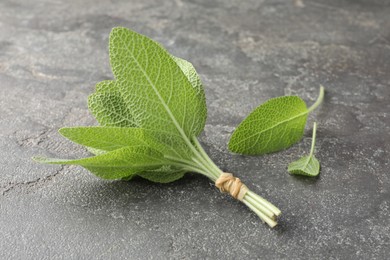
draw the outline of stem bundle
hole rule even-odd
[[[271,228],[277,225],[277,217],[281,215],[281,211],[276,207],[265,199],[250,190],[247,190],[241,201],[247,206],[255,213],[257,214],[262,221],[268,224]],[[214,163],[209,157],[200,144],[197,138],[193,137],[192,140],[197,151],[196,158],[193,158],[193,161],[197,164],[199,168],[203,168],[204,172],[199,172],[209,177],[214,183],[218,180],[223,173]]]

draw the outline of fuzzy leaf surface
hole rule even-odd
[[[138,126],[131,114],[131,112],[127,107],[120,93],[118,84],[113,80],[106,80],[98,83],[96,86],[96,92],[90,95],[88,99],[88,103],[89,109],[99,123],[103,126],[134,127]],[[200,101],[205,100],[205,96],[204,89],[199,76],[191,63],[183,59],[170,55],[182,71],[195,90]]]
[[[149,146],[165,155],[168,154],[179,158],[190,153],[185,144],[179,142],[182,140],[156,131],[147,130],[140,128],[103,127],[71,127],[58,130],[63,136],[78,144],[86,146],[93,154],[100,155],[118,149],[129,146],[138,146],[140,145]],[[183,177],[186,171],[168,165],[164,165],[157,169],[137,171],[133,170],[125,169],[124,175],[126,180],[130,180],[135,174],[141,177],[154,182],[165,183],[174,181]],[[114,176],[118,176],[117,172],[123,170],[118,168],[110,169],[100,169],[88,167],[88,169],[98,175],[102,175],[101,170],[106,174],[110,173]],[[131,176],[127,176],[130,172]],[[159,140],[163,140],[161,143]]]
[[[274,152],[287,148],[294,144],[302,138],[308,115],[308,110],[304,101],[300,98],[296,96],[284,96],[271,99],[258,107],[245,119],[241,123],[234,132],[229,142],[229,149],[233,152],[241,154],[253,155],[257,155]]]
[[[104,81],[100,82],[96,85],[96,92],[92,94],[88,97],[88,106],[90,111],[98,121],[100,125],[105,126],[128,127],[134,127],[138,126],[133,116],[126,103],[123,99],[121,94],[115,81],[109,80]]]
[[[89,147],[90,148],[107,151],[111,151],[125,147],[132,146],[147,145],[144,139],[144,130],[140,128],[132,128],[110,127],[71,127],[69,128],[61,128],[59,131],[63,136],[78,144]]]
[[[320,170],[320,164],[318,160],[313,155],[311,156],[304,156],[297,160],[298,161],[291,162],[288,166],[288,170],[291,174],[309,176],[313,177],[318,175]]]
[[[130,147],[126,147],[92,157],[80,159],[59,159],[51,158],[35,157],[34,160],[41,163],[56,164],[64,164],[79,165],[89,170],[99,177],[106,179],[117,179],[127,177],[139,172],[147,170],[153,170],[158,168],[167,163],[162,154],[159,152],[146,146],[132,146]]]
[[[177,169],[173,167],[168,165],[168,166],[165,165],[160,168],[155,170],[149,170],[141,172],[137,174],[139,176],[150,181],[160,183],[167,183],[175,181],[181,178],[185,175],[186,171],[180,170],[182,169]]]
[[[147,129],[158,130],[163,130],[170,133],[178,133],[187,137],[199,135],[204,127],[207,113],[205,99],[198,98],[197,92],[193,87],[183,72],[173,59],[170,54],[157,43],[147,37],[124,28],[119,27],[113,29],[110,35],[110,60],[115,78],[120,90],[123,99],[139,126]]]
[[[78,144],[85,146],[95,154],[100,154],[104,152],[110,151],[129,146],[135,146],[142,145],[147,146],[160,152],[165,155],[169,155],[179,158],[188,158],[191,154],[186,144],[185,144],[180,136],[171,134],[164,132],[139,128],[117,127],[71,127],[69,128],[61,128],[59,131],[63,136]]]
[[[199,76],[196,71],[194,67],[191,63],[186,60],[171,55],[171,56],[187,78],[188,80],[196,91],[198,97],[200,101],[205,100],[205,94],[203,86]]]

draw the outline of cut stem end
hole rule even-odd
[[[276,207],[272,204],[260,196],[249,190],[246,185],[242,184],[239,178],[234,177],[231,173],[222,173],[219,177],[215,182],[216,187],[223,193],[228,193],[234,198],[241,201],[246,205],[254,212],[258,215],[261,220],[266,223],[272,228],[277,225],[277,218],[281,215],[281,211]]]

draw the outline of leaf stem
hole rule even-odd
[[[215,178],[214,177],[214,175],[211,175],[210,171],[206,168],[205,168],[203,164],[195,164],[191,161],[185,160],[186,159],[181,159],[167,155],[163,156],[171,162],[168,162],[172,165],[184,168],[190,171],[200,173],[211,179]]]
[[[209,174],[210,175],[213,177],[209,177],[214,183],[218,178],[219,177],[213,170],[209,170],[211,169],[209,168],[201,162],[195,158],[191,159],[197,164],[204,168],[205,169],[207,169]]]
[[[276,226],[277,224],[278,223],[274,220],[265,215],[262,211],[258,210],[254,205],[245,200],[243,200],[243,203],[247,206],[254,212],[266,223],[272,228]]]
[[[324,96],[324,88],[321,84],[320,86],[320,90],[319,95],[315,103],[308,109],[308,113],[310,113],[314,110],[322,103]]]
[[[259,195],[251,191],[247,191],[249,192],[247,193],[250,197],[254,198],[271,211],[277,216],[279,216],[281,215],[281,211],[276,207],[265,199]]]
[[[309,157],[312,157],[314,153],[315,148],[316,138],[317,123],[315,121],[313,125],[313,130],[312,139],[311,148]]]
[[[165,158],[169,160],[174,162],[178,162],[184,164],[195,167],[196,167],[198,166],[191,161],[185,159],[179,158],[172,156],[168,155],[164,155]]]
[[[181,168],[182,169],[186,170],[186,171],[199,173],[209,178],[211,178],[211,176],[203,169],[196,167],[180,163],[174,162],[170,162],[170,165],[176,166]]]
[[[215,164],[210,158],[201,145],[198,140],[194,135],[192,138],[192,139],[195,145],[195,146],[200,153],[200,154],[206,161],[209,165],[211,167],[214,169],[217,176],[218,177],[222,172]]]
[[[276,219],[276,217],[274,213],[270,210],[267,208],[263,206],[257,201],[253,198],[249,196],[246,196],[245,200],[255,206],[258,210],[262,211],[265,215],[274,220]]]

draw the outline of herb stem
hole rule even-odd
[[[190,140],[187,136],[183,136],[183,138],[192,151],[195,157],[196,157],[200,160],[195,159],[197,158],[192,158],[192,159],[197,165],[201,166],[208,171],[214,176],[215,176],[217,179],[219,175],[216,175],[212,167],[207,161],[201,154],[199,150],[200,149],[197,149],[196,145],[194,146]],[[193,138],[191,139],[195,139],[197,138]],[[195,144],[196,144],[196,143],[194,140]]]
[[[211,179],[215,178],[213,177],[215,176],[210,174],[212,174],[208,169],[204,167],[204,165],[200,163],[196,164],[195,165],[192,161],[184,160],[186,159],[181,159],[167,155],[163,156],[170,161],[170,164],[175,166],[182,167],[183,167],[191,171],[200,173]]]
[[[265,215],[264,213],[259,210],[253,205],[247,201],[245,200],[243,200],[243,203],[247,206],[254,212],[265,222],[272,228],[276,226],[277,224],[278,223],[274,220]]]
[[[276,219],[276,218],[275,214],[263,205],[257,201],[253,198],[249,196],[246,196],[245,200],[252,204],[253,205],[259,210],[263,212],[263,214],[264,214],[270,218],[274,220]]]
[[[268,224],[271,228],[277,225],[276,218],[282,213],[279,209],[269,202],[260,196],[249,190],[244,197],[242,201],[247,206],[264,222]],[[205,168],[211,170],[210,173],[215,177],[210,179],[215,182],[223,172],[215,164],[210,158],[201,145],[196,137],[192,137],[191,139],[193,142],[197,151],[198,151],[200,156],[203,158],[202,162],[195,158],[192,159],[196,164],[201,165]],[[206,160],[206,166],[204,163]]]
[[[170,162],[170,165],[176,166],[187,171],[199,173],[206,176],[206,177],[211,178],[213,177],[211,176],[210,176],[208,172],[203,169],[189,165],[181,163],[175,162]]]
[[[324,88],[321,84],[320,89],[319,95],[315,103],[308,109],[308,113],[310,113],[314,110],[322,103],[324,96]]]
[[[311,148],[309,157],[312,157],[314,153],[315,148],[316,138],[317,123],[315,121],[313,125],[313,130],[312,139]]]
[[[194,162],[184,159],[175,157],[168,155],[164,155],[165,158],[169,160],[174,162],[178,162],[184,164],[195,167],[196,167],[198,166],[192,163]]]
[[[218,178],[219,176],[212,170],[205,165],[200,162],[200,161],[195,158],[191,159],[196,163],[201,166],[205,169],[208,170],[209,174],[213,177],[209,177],[214,183]]]
[[[277,216],[279,216],[281,215],[281,211],[276,207],[265,199],[259,195],[251,191],[248,191],[247,195],[253,198],[254,198],[271,211]]]
[[[177,166],[189,171],[197,172],[209,178],[214,182],[218,179],[222,172],[215,164],[206,153],[196,137],[192,137],[191,148],[194,154],[194,156],[191,161],[166,155],[165,158],[169,160],[172,165]],[[244,197],[242,201],[247,206],[264,222],[268,224],[271,228],[277,225],[276,219],[281,213],[281,211],[269,202],[260,196],[249,190]]]
[[[219,167],[215,165],[215,164],[210,158],[206,152],[204,150],[197,138],[195,136],[191,138],[195,144],[195,146],[200,153],[200,154],[206,161],[209,165],[210,167],[214,169],[217,176],[218,178],[222,172],[219,168]]]

